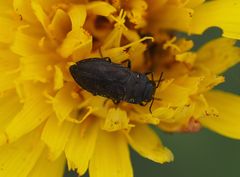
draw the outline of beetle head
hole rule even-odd
[[[75,64],[73,65],[71,65],[69,69],[71,74],[74,75],[76,75],[78,70],[77,65]]]
[[[145,88],[144,93],[143,100],[146,102],[148,102],[152,100],[155,93],[156,87],[156,86],[155,82],[151,81],[147,83]]]

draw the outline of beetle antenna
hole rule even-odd
[[[165,80],[163,78],[163,72],[161,72],[158,82],[156,86],[156,88],[158,88],[161,82],[161,81]]]

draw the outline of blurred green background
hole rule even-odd
[[[240,141],[227,138],[219,135],[204,128],[202,131],[192,134],[168,134],[164,133],[159,130],[156,130],[161,138],[165,146],[171,149],[174,154],[175,158],[174,162],[167,164],[160,165],[144,158],[140,156],[135,152],[131,150],[132,165],[133,163],[135,177],[240,177]],[[235,93],[240,95],[240,64],[228,70],[225,74],[226,82],[215,88]],[[195,36],[187,37],[194,40],[197,45],[193,50],[195,50],[207,41],[221,36],[221,31],[216,28],[210,28],[201,36]],[[76,173],[72,172],[66,172],[65,177],[77,177]],[[180,36],[185,36],[185,34],[177,34]]]

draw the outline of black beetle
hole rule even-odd
[[[119,103],[121,101],[125,101],[129,103],[138,104],[144,106],[152,100],[149,110],[151,113],[151,108],[154,98],[155,90],[159,85],[161,80],[162,74],[161,74],[160,78],[156,84],[153,80],[153,73],[151,72],[145,74],[134,72],[130,70],[131,66],[130,60],[125,60],[128,61],[128,67],[125,67],[120,64],[112,63],[110,58],[106,57],[107,58],[91,58],[82,60],[71,66],[70,67],[70,72],[75,81],[84,89],[90,92],[94,95],[98,95],[112,99],[115,104]],[[148,80],[147,74],[152,74],[152,80]]]

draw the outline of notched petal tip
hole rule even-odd
[[[196,7],[194,10],[193,18],[190,25],[190,33],[202,34],[204,30],[210,27],[216,26],[221,28],[223,31],[223,36],[235,39],[240,39],[240,34],[239,25],[240,21],[238,17],[240,16],[240,12],[239,10],[240,6],[240,2],[237,0],[231,0],[227,1],[223,0],[219,0],[217,1],[208,1]]]
[[[210,106],[212,106],[217,109],[218,112],[214,111],[213,113],[208,113],[208,116],[202,117],[204,118],[199,119],[202,125],[218,133],[228,137],[236,139],[240,139],[240,113],[239,109],[240,105],[240,96],[229,93],[220,91],[212,91],[205,94],[205,95],[208,102]]]
[[[146,125],[142,125],[138,124],[134,129],[133,127],[129,134],[126,134],[128,140],[130,144],[138,153],[142,155],[142,156],[154,161],[163,164],[161,163],[169,162],[173,161],[174,157],[171,151],[167,148],[163,146],[160,140],[156,134]]]
[[[121,132],[117,132],[111,133],[104,131],[100,131],[99,134],[97,141],[95,150],[93,155],[90,161],[89,170],[90,176],[95,177],[104,177],[108,176],[123,177],[133,177],[133,172],[128,149],[127,142],[124,136]]]

